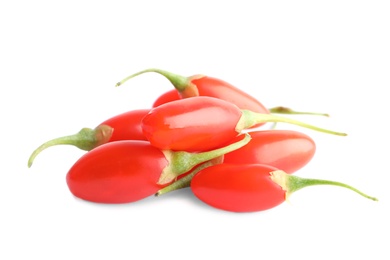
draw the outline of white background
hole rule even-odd
[[[389,176],[388,89],[390,81],[390,9],[387,1],[120,1],[38,1],[3,1],[0,5],[1,124],[0,219],[1,259],[295,259],[389,259],[387,236],[389,232]],[[93,127],[109,117],[129,110],[150,107],[157,96],[172,88],[168,81],[156,74],[144,74],[115,89],[115,83],[130,74],[151,67],[156,67],[188,76],[199,73],[223,79],[252,94],[268,107],[282,105],[301,110],[329,113],[332,117],[292,116],[297,119],[326,128],[349,133],[347,137],[332,136],[296,127],[280,124],[279,128],[299,130],[310,135],[317,142],[317,153],[311,162],[296,174],[300,176],[327,179],[345,182],[379,199],[373,202],[345,189],[327,186],[310,187],[293,194],[288,202],[268,211],[244,214],[226,212],[212,208],[198,201],[187,188],[158,198],[151,197],[136,203],[121,205],[103,205],[86,202],[73,197],[66,186],[65,177],[68,169],[84,152],[74,147],[59,146],[48,149],[39,155],[30,169],[26,166],[29,155],[38,145],[52,138],[74,133],[83,127]]]

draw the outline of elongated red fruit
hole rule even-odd
[[[175,152],[156,148],[146,141],[127,140],[107,143],[93,149],[80,157],[68,172],[66,178],[69,189],[76,197],[93,202],[108,203],[124,203],[136,201],[142,199],[155,193],[160,189],[171,182],[179,176],[186,173],[198,165],[222,156],[226,153],[239,148],[246,144],[250,141],[250,135],[245,135],[243,139],[231,145],[218,149],[201,153],[190,153],[183,151]]]
[[[71,168],[68,172],[66,179],[68,187],[72,194],[77,197],[87,201],[103,203],[124,203],[133,202],[147,197],[155,193],[163,185],[158,185],[157,183],[164,168],[168,167],[169,163],[163,152],[150,145],[148,141],[118,141],[102,145],[90,151],[81,157]]]
[[[345,134],[324,129],[301,122],[287,118],[268,114],[255,113],[248,110],[241,110],[235,105],[221,99],[202,96],[204,97],[193,97],[169,102],[152,109],[142,120],[141,125],[143,133],[148,140],[155,146],[161,149],[179,150],[188,151],[205,151],[213,149],[229,142],[244,130],[250,128],[258,123],[271,122],[283,122],[296,125],[318,131],[338,135],[347,135]]]
[[[333,185],[343,187],[352,190],[369,199],[376,201],[377,199],[369,196],[354,188],[346,184],[334,181],[302,178],[294,175],[290,175],[274,167],[268,165],[254,164],[226,164],[224,163],[204,168],[193,177],[191,183],[191,188],[196,197],[209,205],[219,209],[235,212],[250,212],[266,210],[273,208],[284,202],[289,195],[298,190],[308,186],[319,185]]]

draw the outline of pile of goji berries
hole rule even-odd
[[[282,122],[296,125],[329,134],[345,136],[346,134],[325,129],[275,114],[316,114],[295,111],[284,107],[267,108],[254,97],[234,86],[220,79],[199,75],[185,77],[159,69],[147,69],[134,74],[119,82],[117,86],[138,75],[148,72],[159,73],[168,79],[175,88],[159,96],[151,108],[128,111],[106,120],[93,129],[84,128],[77,134],[54,139],[43,144],[34,151],[28,161],[29,168],[38,154],[43,150],[53,145],[70,144],[87,151],[69,170],[66,178],[68,186],[73,195],[81,199],[99,203],[129,203],[154,195],[158,196],[182,188],[190,188],[196,197],[213,207],[234,212],[249,212],[270,209],[284,202],[290,194],[304,187],[312,185],[335,185],[350,189],[369,199],[377,200],[344,183],[326,180],[305,179],[292,174],[307,164],[315,154],[316,146],[312,138],[301,132],[291,130],[261,129],[266,122]]]

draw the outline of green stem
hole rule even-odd
[[[270,113],[285,114],[302,115],[316,115],[329,117],[329,114],[325,113],[308,112],[296,111],[290,108],[281,106],[276,106],[278,107],[275,107],[268,109]]]
[[[191,83],[189,78],[173,73],[163,70],[155,68],[149,68],[151,69],[146,69],[133,74],[125,78],[116,84],[116,86],[119,86],[123,84],[128,80],[133,78],[139,75],[150,72],[154,72],[159,74],[163,76],[169,80],[176,89],[180,92],[184,91]]]
[[[274,122],[270,128],[271,130],[276,129],[277,123],[278,122]]]
[[[170,163],[163,171],[157,184],[166,184],[171,182],[176,179],[179,175],[183,174],[189,171],[197,165],[204,162],[208,161],[240,148],[247,144],[251,140],[251,136],[248,134],[244,134],[245,137],[241,140],[221,148],[205,152],[197,153],[193,153],[182,151],[177,151],[165,150],[163,151],[167,159]]]
[[[255,125],[260,123],[273,122],[282,122],[291,124],[317,131],[330,134],[342,136],[346,136],[346,133],[337,132],[317,127],[306,123],[291,119],[279,116],[268,114],[263,114],[254,112],[247,110],[242,110],[242,115],[239,121],[236,126],[236,131],[240,134],[242,130],[247,129]]]
[[[331,185],[346,188],[355,192],[366,198],[374,201],[378,201],[378,199],[370,196],[351,186],[340,182],[327,180],[317,179],[309,179],[287,174],[284,172],[279,170],[277,171],[271,172],[271,179],[276,183],[280,185],[286,192],[286,198],[288,198],[292,193],[305,187],[317,185]]]
[[[36,149],[33,152],[29,158],[28,163],[28,167],[31,167],[32,164],[37,155],[44,150],[52,146],[59,145],[72,145],[77,147],[82,150],[88,151],[104,143],[108,142],[111,137],[113,130],[110,126],[105,125],[101,125],[93,129],[89,128],[85,128],[81,129],[78,133],[72,135],[66,136],[61,137],[50,140],[44,143]]]
[[[216,160],[214,159],[201,164],[198,166],[188,174],[180,179],[165,187],[159,190],[155,195],[155,196],[159,196],[173,191],[176,190],[185,188],[189,187],[192,179],[197,173],[206,168],[223,162],[223,156],[220,157],[217,157]]]

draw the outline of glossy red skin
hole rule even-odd
[[[168,161],[160,150],[152,146],[146,141],[127,140],[108,143],[102,145],[84,154],[71,168],[67,174],[66,178],[67,184],[72,194],[81,199],[93,202],[106,203],[127,203],[137,201],[154,194],[164,186],[156,185],[163,169],[168,165]]]
[[[136,110],[132,110],[115,116],[102,122],[100,125],[108,125],[114,129],[111,137],[108,142],[111,142],[121,140],[147,140],[145,136],[143,135],[141,125],[142,118],[151,110],[149,109],[140,109]]]
[[[230,103],[216,98],[206,97],[193,97],[170,102],[152,109],[143,119],[141,123],[143,133],[152,145],[160,149],[167,149],[177,151],[186,151],[190,152],[211,150],[220,147],[220,145],[228,142],[238,135],[237,134],[235,127],[241,116],[241,112],[238,107]]]
[[[197,198],[211,206],[223,210],[235,212],[250,212],[266,210],[277,206],[285,201],[286,193],[281,187],[270,179],[270,172],[277,170],[276,168],[271,166],[258,164],[227,164],[223,163],[205,168],[194,176],[191,182],[191,189]]]
[[[179,92],[175,89],[168,91],[159,96],[154,102],[152,108],[157,107],[163,104],[173,101],[181,99],[179,95]]]
[[[200,96],[206,96],[218,98],[232,103],[236,105],[241,109],[246,109],[251,111],[265,114],[269,114],[269,110],[265,106],[252,96],[238,88],[222,80],[213,77],[203,76],[203,77],[192,79],[191,81],[197,88]],[[177,90],[170,90],[157,98],[153,105],[155,107],[168,102],[181,99]]]
[[[224,163],[242,164],[253,163],[270,165],[284,171],[289,174],[293,173],[305,166],[313,157],[316,150],[316,146],[314,140],[307,135],[300,132],[289,130],[266,130],[262,131],[249,132],[252,138],[250,142],[241,148],[228,153],[224,155]]]
[[[232,103],[236,105],[241,109],[245,109],[260,113],[269,113],[268,109],[256,99],[252,96],[231,84],[220,79],[204,76],[205,77],[195,78],[190,81],[197,86],[200,96],[206,96],[215,97]]]

